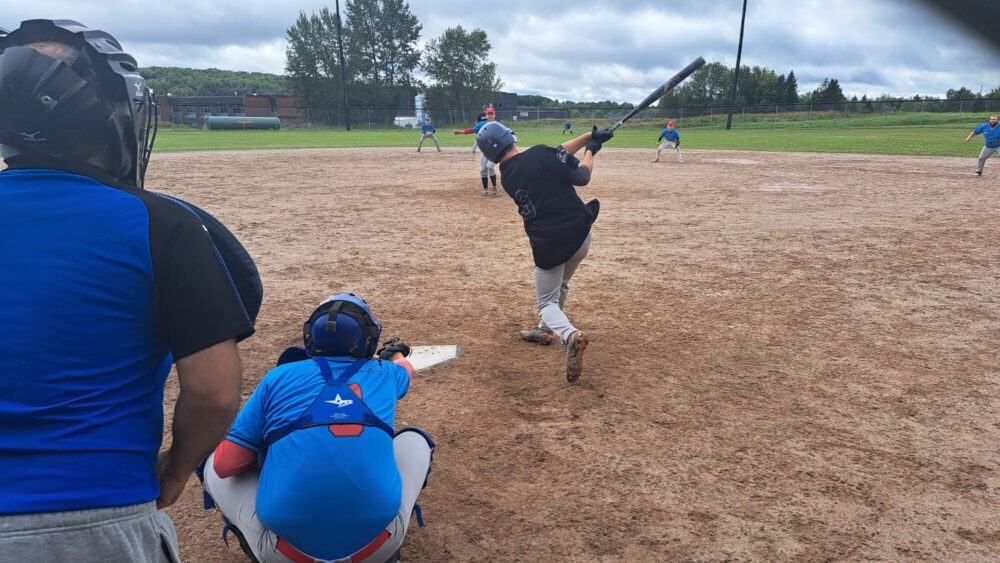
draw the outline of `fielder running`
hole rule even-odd
[[[971,132],[964,141],[969,142],[975,135],[984,134],[984,146],[979,156],[977,169],[974,174],[981,177],[982,175],[986,161],[994,154],[1000,154],[1000,128],[997,115],[991,115],[988,122],[981,125]]]
[[[495,163],[487,158],[484,152],[480,159],[480,172],[482,184],[482,195],[485,196],[489,195],[488,188],[488,181],[491,183],[493,196],[498,196],[497,178],[496,174]],[[454,130],[454,134],[477,134],[488,123],[495,122],[496,115],[494,107],[489,107],[485,109],[485,121],[480,121],[472,127],[462,130],[458,129]]]
[[[661,142],[657,150],[656,157],[652,162],[659,162],[660,158],[660,152],[665,148],[674,148],[676,152],[676,158],[677,162],[683,162],[681,152],[679,148],[680,144],[680,138],[679,133],[675,128],[675,120],[669,120],[665,129],[661,131],[658,142]]]
[[[612,131],[595,129],[554,148],[540,144],[522,152],[515,146],[516,140],[512,131],[499,123],[489,123],[480,130],[477,141],[483,154],[500,164],[505,192],[517,203],[532,250],[535,267],[536,303],[540,321],[537,327],[520,333],[524,340],[549,346],[558,339],[566,346],[566,375],[568,382],[576,381],[582,373],[583,355],[588,343],[587,337],[571,323],[563,310],[569,290],[569,281],[588,252],[591,240],[591,226],[598,216],[599,203],[596,199],[584,204],[573,186],[586,186],[591,178],[594,156],[605,142],[613,137]],[[572,155],[585,146],[582,161]]]
[[[322,303],[312,314],[303,329],[305,348],[288,348],[241,409],[226,438],[205,463],[203,486],[254,562],[370,561],[377,563],[396,559],[419,495],[429,473],[434,444],[423,431],[413,428],[394,431],[396,402],[407,394],[414,369],[405,358],[410,348],[394,338],[373,359],[382,327],[366,302],[355,294],[339,293]]]
[[[418,145],[417,152],[421,152],[421,148],[424,142],[429,138],[434,142],[438,152],[441,152],[440,146],[435,136],[436,128],[433,124],[430,116],[426,116],[423,124],[422,124],[420,129],[421,133],[420,140]]]

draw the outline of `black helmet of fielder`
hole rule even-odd
[[[66,166],[95,166],[124,187],[141,189],[155,135],[157,112],[155,98],[138,71],[135,59],[123,51],[119,42],[107,32],[90,29],[73,20],[29,20],[5,36],[0,36],[0,154],[6,159],[22,158],[27,161]],[[55,43],[71,48],[63,57],[42,46],[38,49],[27,46],[41,43]]]
[[[484,125],[479,131],[477,135],[477,145],[487,159],[491,162],[497,163],[507,151],[516,141],[512,130],[498,122],[491,122]]]

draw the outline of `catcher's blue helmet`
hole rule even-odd
[[[491,162],[497,163],[512,145],[517,141],[512,130],[498,122],[491,122],[483,126],[479,131],[477,135],[477,145],[487,159]]]
[[[66,163],[85,163],[95,155],[101,157],[102,169],[127,187],[141,188],[155,137],[157,114],[155,97],[138,70],[135,59],[123,51],[119,42],[107,32],[91,29],[73,20],[27,20],[9,34],[0,35],[0,152],[4,158],[23,156],[38,159],[54,159]],[[71,49],[57,54],[49,44],[59,44]]]
[[[381,333],[381,325],[364,299],[352,293],[341,292],[330,297],[317,307],[303,327],[303,335],[305,350],[312,356],[351,356],[361,358],[371,358],[375,353]]]

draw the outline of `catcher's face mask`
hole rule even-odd
[[[141,188],[156,134],[157,112],[155,98],[138,71],[135,59],[124,52],[116,39],[106,32],[90,29],[73,20],[28,20],[8,35],[0,37],[0,147],[5,158],[22,155],[54,159],[71,163],[88,161],[129,187]],[[35,45],[57,44],[69,47],[77,53],[73,58],[51,56]]]

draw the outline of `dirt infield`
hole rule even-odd
[[[181,196],[216,214],[240,236],[260,266],[267,292],[256,335],[242,346],[249,393],[283,348],[298,342],[301,323],[317,302],[335,290],[350,289],[370,299],[387,331],[417,344],[461,343],[463,355],[457,362],[417,377],[400,408],[400,422],[426,427],[439,445],[428,487],[420,499],[428,527],[410,529],[402,552],[410,561],[993,559],[1000,547],[1000,162],[988,164],[985,178],[973,178],[974,159],[687,151],[685,163],[649,163],[654,151],[608,149],[599,156],[594,182],[581,193],[603,201],[590,255],[577,274],[567,309],[573,321],[591,337],[583,378],[573,386],[564,381],[562,350],[522,344],[515,332],[534,323],[532,266],[527,242],[512,200],[479,196],[478,162],[465,149],[417,154],[401,148],[286,151],[178,153],[155,156],[149,179],[151,188]],[[187,561],[241,561],[238,546],[221,544],[218,516],[200,509],[200,488],[194,482],[171,510]]]

